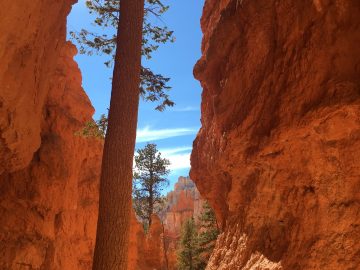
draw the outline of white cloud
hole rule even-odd
[[[177,170],[182,169],[189,169],[190,167],[190,157],[191,153],[192,152],[188,151],[192,149],[192,147],[175,147],[177,148],[159,149],[159,151],[163,157],[161,158],[165,158],[170,161],[170,165],[169,168],[172,173]],[[133,161],[134,167],[135,165],[135,157]]]
[[[188,151],[192,149],[192,147],[187,147],[183,146],[185,147],[180,147],[164,149],[159,149],[160,154],[161,152],[162,158],[167,158],[170,162],[170,166],[168,168],[170,169],[171,173],[175,173],[173,172],[180,169],[189,169],[190,167],[190,157],[191,153],[192,152]],[[135,157],[133,161],[134,167],[135,165]],[[181,152],[186,152],[184,153]]]
[[[193,147],[185,146],[184,146],[182,147],[169,148],[159,149],[159,152],[163,153],[161,154],[163,155],[167,155],[167,156],[176,154],[177,153],[184,152],[188,152],[193,149],[191,148]]]
[[[175,107],[172,109],[171,110],[175,112],[188,112],[193,111],[197,111],[201,110],[197,107],[193,106],[188,106],[180,108]]]
[[[159,148],[159,152],[161,152],[162,156],[168,159],[169,159],[170,163],[169,169],[172,171],[180,169],[190,168],[190,156],[192,148],[192,147],[187,146],[184,146],[180,147],[160,149]]]
[[[183,136],[196,134],[198,130],[197,128],[185,128],[163,129],[153,130],[148,126],[145,127],[137,130],[137,137],[136,141],[137,143],[154,141],[169,138]]]
[[[170,163],[169,169],[173,171],[174,170],[182,169],[186,168],[190,168],[190,153],[185,153],[181,154],[177,154],[166,156],[165,154],[164,157],[168,158],[171,164]]]

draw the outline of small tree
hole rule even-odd
[[[201,257],[203,261],[206,265],[213,250],[214,249],[216,240],[219,234],[219,231],[217,223],[215,214],[213,210],[207,202],[205,202],[201,213],[199,219],[200,234],[199,235],[199,244],[201,252]]]
[[[102,114],[99,120],[95,121],[93,120],[86,122],[84,127],[79,131],[74,134],[80,136],[85,137],[95,137],[100,139],[104,139],[105,137],[108,124],[108,119],[105,114]]]
[[[147,228],[151,225],[151,221],[152,214],[160,212],[164,202],[164,198],[161,194],[162,188],[168,185],[168,181],[166,177],[169,173],[168,167],[170,164],[169,160],[161,157],[161,153],[157,151],[156,144],[148,144],[142,149],[138,149],[135,158],[134,180],[133,189],[133,201],[136,214],[144,221],[144,227]]]
[[[180,243],[180,248],[178,254],[178,266],[179,270],[200,270],[205,268],[204,264],[201,259],[200,255],[201,251],[199,246],[199,242],[197,229],[193,217],[184,223]]]

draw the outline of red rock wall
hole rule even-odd
[[[4,0],[4,7],[0,11],[0,55],[2,60],[0,66],[0,254],[0,269],[22,270],[26,269],[57,270],[87,270],[91,269],[97,219],[98,190],[102,144],[100,140],[76,136],[75,133],[83,128],[85,123],[90,120],[94,111],[87,96],[81,86],[81,73],[73,59],[77,49],[66,40],[66,17],[74,1],[47,1],[43,0],[25,1]],[[145,252],[143,248],[145,237],[142,227],[134,217],[132,221],[131,246],[129,254],[129,269],[140,270],[151,269],[141,257],[152,248],[150,242]]]
[[[58,57],[63,50],[66,33],[66,16],[75,0],[57,1],[49,1],[41,0],[25,1],[3,0],[1,3],[3,7],[0,11],[1,22],[0,27],[0,55],[1,59],[0,72],[1,89],[0,94],[0,173],[7,171],[12,172],[26,167],[32,159],[34,153],[40,148],[41,138],[41,127],[43,116],[43,110],[58,61]]]
[[[158,216],[154,215],[153,218],[153,223],[147,234],[145,235],[143,227],[136,218],[134,211],[133,213],[131,223],[130,243],[129,254],[129,259],[128,270],[158,270],[162,269],[163,261],[163,249],[162,234],[163,232],[162,225]]]
[[[202,127],[195,142],[191,160],[191,177],[196,183],[201,195],[210,201],[222,226],[223,231],[207,269],[360,269],[360,79],[360,2],[340,0],[289,1],[235,0],[206,0],[201,24],[204,34],[202,49],[203,54],[193,71],[203,86],[202,103]]]
[[[0,142],[0,195],[0,269],[90,269],[96,229],[98,184],[102,145],[99,140],[83,138],[75,135],[91,117],[94,111],[87,96],[81,86],[81,74],[73,58],[76,53],[75,47],[66,41],[66,17],[74,1],[5,1],[4,8],[0,13],[1,21],[0,54],[2,58],[0,76],[2,88],[0,92],[1,107]]]

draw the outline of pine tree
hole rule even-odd
[[[168,185],[168,181],[166,177],[169,173],[168,167],[171,163],[166,158],[162,158],[161,154],[157,149],[156,144],[152,144],[148,143],[143,149],[138,149],[135,158],[134,180],[133,189],[133,199],[135,212],[144,222],[145,229],[151,226],[151,218],[154,213],[159,213],[164,205],[164,198],[161,194],[162,188]]]
[[[93,264],[92,270],[127,270],[131,210],[132,170],[135,142],[136,138],[137,118],[138,113],[141,58],[142,31],[144,12],[144,0],[121,0],[121,15],[119,19],[116,54],[113,74],[111,98],[108,123],[106,134],[102,161],[99,200],[99,212]]]
[[[200,229],[199,240],[199,244],[201,252],[201,256],[202,260],[206,265],[213,250],[214,249],[216,240],[219,234],[219,231],[217,223],[215,214],[213,210],[207,202],[203,203],[203,208],[199,218],[199,225]]]
[[[99,28],[100,32],[94,32],[89,30],[83,29],[79,32],[70,32],[71,37],[77,42],[80,54],[85,54],[92,55],[93,53],[105,55],[109,55],[109,59],[105,62],[106,66],[111,67],[115,56],[115,51],[117,44],[117,35],[116,30],[119,20],[119,12],[120,0],[85,0],[90,13],[95,15],[94,26]],[[168,10],[169,6],[163,4],[161,0],[145,0],[146,4],[144,10],[144,21],[142,29],[143,38],[142,39],[142,56],[150,60],[153,52],[157,50],[160,44],[174,41],[173,31],[171,31],[165,26],[161,20],[161,16]],[[154,72],[150,69],[141,65],[140,82],[140,95],[147,101],[156,101],[160,104],[155,108],[160,111],[164,110],[168,106],[172,106],[175,104],[170,99],[167,92],[172,88],[167,85],[170,79]]]
[[[178,252],[178,270],[200,270],[204,269],[204,265],[201,259],[200,254],[201,252],[199,244],[198,234],[194,219],[192,218],[184,222],[180,243],[180,248]]]
[[[94,137],[100,139],[104,139],[105,137],[108,124],[108,119],[105,114],[102,114],[99,120],[95,121],[93,120],[86,122],[84,127],[79,131],[75,133],[75,135],[85,137]]]

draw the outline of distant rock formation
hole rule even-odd
[[[164,239],[166,247],[167,257],[169,266],[169,270],[176,269],[176,254],[179,238],[181,234],[182,226],[187,219],[194,217],[196,221],[201,211],[203,202],[197,189],[190,177],[179,177],[178,181],[175,185],[174,190],[167,194],[167,204],[165,209],[161,216],[164,226]]]

